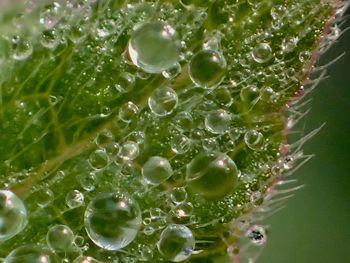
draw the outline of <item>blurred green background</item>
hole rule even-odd
[[[347,52],[345,56],[328,68],[329,79],[322,82],[312,94],[311,111],[303,122],[295,130],[302,130],[306,133],[326,122],[321,132],[308,142],[304,149],[306,154],[315,153],[315,157],[294,174],[294,178],[307,186],[298,191],[294,197],[287,202],[287,207],[265,221],[270,226],[268,243],[257,263],[350,263],[350,257],[350,30],[347,30],[336,44],[321,58],[321,63],[327,63],[343,52]],[[350,26],[349,17],[343,26],[343,30]]]

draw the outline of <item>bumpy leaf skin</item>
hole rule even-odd
[[[319,0],[284,1],[280,0],[154,1],[70,1],[40,6],[29,0],[22,6],[9,6],[1,12],[0,72],[0,188],[12,190],[25,204],[29,213],[27,226],[20,234],[0,244],[0,256],[5,257],[15,248],[27,243],[46,245],[46,235],[50,225],[65,224],[77,235],[84,238],[83,244],[75,244],[65,253],[57,252],[57,256],[80,263],[81,255],[93,257],[103,262],[142,262],[169,262],[156,248],[161,234],[165,227],[172,224],[184,224],[191,230],[196,241],[195,252],[183,262],[226,262],[254,257],[240,250],[242,240],[249,237],[256,246],[264,237],[251,229],[252,214],[267,204],[284,171],[289,170],[300,156],[288,155],[288,145],[286,141],[287,119],[284,108],[303,93],[302,86],[309,77],[320,44],[334,16],[334,11],[340,4],[335,2]],[[121,250],[112,252],[98,248],[87,236],[84,224],[85,207],[99,194],[109,192],[128,192],[141,208],[143,223],[135,240]],[[130,38],[141,24],[159,22],[175,30],[179,48],[178,64],[162,72],[146,73],[145,66],[135,65],[129,46]],[[142,166],[153,156],[165,157],[171,165],[171,176],[154,185],[146,183],[142,174]],[[162,101],[162,97],[156,97],[164,114],[155,114],[149,101],[155,90],[170,87],[176,96]],[[174,201],[174,190],[185,191],[186,198],[180,202]],[[196,167],[191,167],[199,157],[204,156]],[[66,201],[73,196],[81,199]]]

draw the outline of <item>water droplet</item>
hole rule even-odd
[[[46,29],[51,29],[57,25],[55,24],[58,24],[61,18],[61,7],[59,3],[57,2],[53,2],[52,4],[46,5],[40,14],[40,24]]]
[[[182,154],[187,152],[191,147],[192,142],[187,136],[180,134],[175,134],[172,138],[170,143],[171,149],[174,153],[178,154]]]
[[[249,103],[254,101],[259,95],[259,89],[255,86],[246,86],[242,88],[240,92],[240,97],[242,101],[247,102]]]
[[[149,158],[147,162],[143,165],[142,170],[142,175],[146,182],[152,185],[158,185],[170,178],[172,176],[173,172],[172,168],[168,160],[162,157],[156,156],[152,156],[154,157]]]
[[[66,203],[69,208],[74,208],[82,206],[84,203],[84,197],[83,193],[82,193],[78,190],[74,190],[67,193],[66,198]]]
[[[165,78],[169,79],[173,79],[178,76],[181,72],[181,68],[182,69],[180,64],[178,63],[177,63],[168,69],[162,72],[162,74]]]
[[[10,191],[4,190],[0,190],[0,242],[10,239],[14,236],[21,232],[25,227],[27,223],[27,211],[22,201],[15,194]]]
[[[175,215],[179,218],[187,218],[191,216],[192,214],[193,209],[193,205],[191,203],[187,202],[183,202],[175,206],[174,209]]]
[[[118,156],[124,160],[125,161],[130,161],[134,160],[138,157],[139,153],[139,146],[136,142],[130,141],[126,141],[122,146],[119,151]]]
[[[174,119],[174,123],[176,124],[176,128],[182,131],[188,131],[192,129],[193,127],[193,119],[190,113],[186,112],[181,112],[175,116]]]
[[[196,156],[186,167],[186,179],[190,188],[195,192],[206,198],[217,199],[225,196],[233,192],[233,191],[237,185],[238,171],[234,161],[229,156],[224,153],[215,152],[217,153],[202,153]]]
[[[87,31],[83,26],[77,25],[71,25],[67,31],[67,35],[70,40],[74,43],[77,44],[81,42],[85,37],[86,35],[86,31]]]
[[[15,60],[26,60],[33,52],[33,48],[32,44],[28,40],[21,38],[16,38],[16,39],[13,43],[13,51],[12,55]]]
[[[170,193],[170,198],[173,203],[178,204],[183,202],[186,201],[187,197],[187,192],[185,188],[181,187],[176,187],[178,188],[173,188]]]
[[[90,165],[93,169],[98,170],[105,168],[108,164],[109,162],[109,158],[105,150],[99,149],[91,153],[88,160]]]
[[[229,129],[229,128],[231,121],[231,116],[227,111],[220,109],[218,110],[212,111],[208,114],[206,115],[205,120],[205,126],[208,131],[214,134],[222,134],[226,133]]]
[[[155,231],[155,229],[151,226],[147,226],[143,229],[143,233],[148,236],[153,235]]]
[[[245,235],[256,245],[262,245],[266,243],[267,239],[267,235],[264,227],[259,225],[252,225],[247,231]]]
[[[299,53],[299,58],[300,62],[304,62],[308,61],[311,57],[311,52],[307,51],[303,51]]]
[[[179,60],[180,54],[180,44],[175,29],[168,25],[158,22],[152,22],[150,23],[146,23],[136,29],[132,35],[129,44],[129,54],[133,63],[145,71],[151,73],[160,73],[170,68]]]
[[[176,92],[171,88],[167,87],[162,87],[164,88],[159,88],[153,91],[153,92],[150,97],[149,96],[148,103],[149,107],[154,114],[161,117],[166,116],[172,113],[176,107],[178,103],[178,97]]]
[[[296,47],[298,40],[297,38],[293,37],[286,37],[288,38],[284,38],[282,41],[281,47],[283,52],[288,53],[293,51]]]
[[[66,251],[71,248],[73,243],[74,237],[74,235],[72,231],[68,226],[64,225],[56,225],[49,228],[46,238],[46,240],[48,245],[52,250],[57,251]]]
[[[40,44],[41,42],[42,46],[50,49],[53,49],[57,47],[60,41],[60,38],[58,33],[57,30],[53,29],[49,30],[46,30],[42,32],[41,37]]]
[[[39,263],[58,263],[58,261],[54,255],[52,254],[50,250],[42,247],[31,245],[24,245],[26,246],[22,246],[15,249],[5,258],[4,263],[34,263],[32,262]]]
[[[134,88],[135,84],[135,76],[130,73],[126,72],[125,72],[121,74],[120,74],[118,79],[118,83],[115,84],[115,86],[116,90],[122,93],[126,93],[131,91]]]
[[[94,198],[87,207],[84,220],[87,233],[91,240],[98,246],[106,250],[118,250],[130,244],[136,237],[142,222],[141,211],[136,201],[126,193],[103,193]]]
[[[142,261],[151,262],[153,257],[153,252],[151,248],[149,247],[144,246],[139,249],[141,258],[140,260]]]
[[[159,242],[157,244],[158,249],[162,256],[167,260],[174,262],[179,262],[184,261],[191,256],[194,250],[195,246],[195,240],[192,231],[187,227],[183,225],[178,225],[174,224],[168,226],[162,231]]]
[[[215,138],[204,138],[202,141],[203,150],[204,148],[207,151],[213,151],[217,149],[218,147],[218,146],[217,142]]]
[[[48,206],[54,199],[54,193],[49,189],[43,189],[39,191],[38,191],[36,195],[37,199],[38,197],[37,204],[38,206],[43,208]]]
[[[130,101],[121,106],[121,107],[119,111],[119,118],[123,121],[127,123],[131,122],[137,115],[139,111],[139,108],[132,102]]]
[[[264,143],[264,138],[263,134],[258,131],[254,130],[249,130],[251,131],[246,132],[244,136],[244,141],[249,148],[253,150],[261,150],[262,147]]]
[[[89,256],[80,256],[74,260],[73,263],[101,263],[101,262]]]
[[[96,144],[100,147],[102,148],[103,147],[107,144],[111,143],[114,139],[114,136],[112,132],[108,129],[104,129],[101,133],[99,133],[95,140]]]
[[[99,21],[95,29],[95,30],[97,37],[102,38],[108,37],[109,36],[114,33],[115,33],[117,28],[114,20],[110,19],[104,19],[100,21]]]
[[[77,235],[79,236],[75,236],[74,241],[74,245],[77,247],[82,247],[84,245],[85,241],[84,237]]]
[[[95,173],[88,173],[90,174],[83,175],[80,179],[80,184],[83,189],[89,192],[94,190],[95,189],[96,177]]]
[[[225,76],[225,73],[227,65],[226,60],[222,53],[212,50],[202,50],[193,56],[190,62],[189,71],[190,77],[194,84],[201,87],[208,88],[215,87],[219,85],[223,80]]]
[[[273,55],[272,50],[269,44],[267,43],[260,43],[254,47],[252,54],[254,60],[258,63],[265,63],[272,59]]]

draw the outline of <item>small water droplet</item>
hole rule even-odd
[[[194,250],[195,246],[195,240],[192,231],[187,227],[183,225],[178,225],[174,224],[166,227],[162,232],[158,243],[157,244],[158,249],[162,256],[167,260],[174,262],[179,262],[184,261],[191,256]]]
[[[158,185],[170,178],[172,176],[173,172],[172,168],[168,160],[162,157],[156,156],[152,156],[154,157],[149,158],[147,162],[143,165],[142,170],[142,175],[146,182],[152,185]]]
[[[126,72],[125,72],[121,74],[120,74],[118,79],[118,83],[115,84],[115,86],[116,90],[122,93],[126,93],[131,91],[134,88],[135,84],[135,76],[130,73]]]
[[[33,53],[33,47],[30,41],[22,38],[17,38],[13,44],[13,51],[12,55],[15,60],[20,60],[18,61],[25,60]]]
[[[72,231],[68,226],[64,225],[57,225],[50,227],[50,229],[49,229],[46,237],[47,243],[50,248],[55,251],[66,251],[71,248],[74,239],[74,235]]]
[[[214,134],[222,134],[226,133],[229,129],[229,128],[231,121],[231,116],[227,111],[220,109],[219,110],[215,110],[210,112],[206,115],[205,120],[205,126],[208,131]]]
[[[51,30],[46,30],[42,32],[40,42],[42,45],[42,46],[47,48],[52,49],[56,48],[60,42],[60,37],[58,32],[54,29],[49,29]]]
[[[82,193],[78,190],[74,190],[67,193],[66,198],[66,203],[69,208],[74,208],[82,206],[84,203],[84,197],[83,193]]]
[[[138,157],[139,153],[139,146],[136,142],[130,141],[126,141],[122,146],[119,151],[118,156],[124,160],[125,161],[130,161],[134,160]]]
[[[253,150],[261,150],[261,149],[264,144],[264,137],[262,133],[258,131],[254,130],[249,130],[251,131],[246,132],[244,136],[244,141],[249,148]]]
[[[174,153],[178,154],[182,154],[187,152],[191,147],[192,141],[186,136],[182,134],[175,134],[172,138],[170,142],[171,149]]]
[[[252,54],[254,60],[258,63],[265,63],[272,59],[273,55],[272,50],[269,44],[267,43],[260,43],[254,47]]]
[[[139,111],[139,108],[132,102],[130,101],[121,106],[121,107],[119,111],[119,118],[123,121],[127,123],[131,122],[137,115]]]
[[[166,116],[172,113],[176,107],[178,103],[178,98],[177,94],[172,88],[168,87],[164,87],[154,90],[153,92],[150,97],[149,96],[148,103],[149,107],[154,114],[161,117]]]
[[[98,149],[91,153],[88,160],[91,167],[96,170],[100,170],[104,168],[108,165],[109,161],[109,158],[105,150],[101,149]]]
[[[54,199],[54,193],[49,189],[43,189],[39,191],[38,191],[36,195],[37,199],[38,197],[37,204],[38,206],[43,208],[48,206]]]
[[[188,195],[186,189],[182,187],[176,187],[178,188],[173,188],[170,193],[170,198],[173,203],[178,204],[183,202],[186,201]]]

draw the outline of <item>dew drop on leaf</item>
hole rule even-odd
[[[194,250],[195,246],[195,239],[191,230],[187,227],[183,225],[178,225],[174,224],[166,227],[162,232],[159,240],[157,244],[158,249],[165,259],[174,262],[180,262],[185,260],[191,256]]]
[[[110,192],[112,193],[103,193],[95,197],[89,204],[86,210],[84,218],[85,226],[88,235],[93,242],[98,246],[106,250],[118,250],[130,244],[136,237],[142,222],[141,215],[141,211],[137,202],[130,196],[126,193]]]
[[[21,199],[14,194],[10,191],[6,190],[0,190],[0,242],[10,239],[14,236],[21,232],[25,227],[27,223],[27,211]]]
[[[71,248],[72,245],[74,240],[74,235],[72,231],[68,226],[64,225],[55,225],[51,227],[50,227],[47,234],[46,238],[48,246],[53,250],[56,251],[66,251]]]
[[[169,25],[158,22],[153,22],[149,23],[146,23],[137,28],[132,35],[129,44],[129,54],[132,61],[137,67],[139,67],[145,71],[151,73],[160,73],[170,68],[179,60],[180,54],[180,46],[177,34],[174,28]]]
[[[152,156],[154,157],[149,158],[142,168],[142,175],[145,181],[150,184],[153,185],[158,185],[170,178],[172,176],[173,172],[172,168],[168,160],[162,157],[156,156]]]
[[[215,87],[221,83],[225,76],[226,69],[227,65],[226,60],[222,53],[212,50],[202,50],[193,56],[190,62],[189,67],[189,71],[190,77],[194,84],[200,87],[209,88]]]

